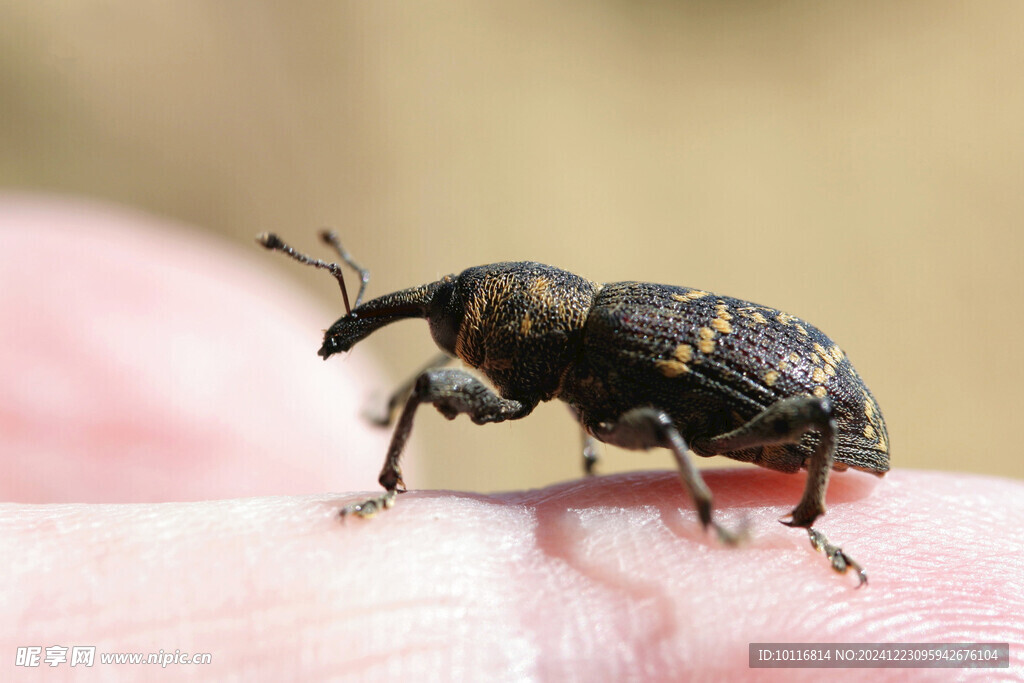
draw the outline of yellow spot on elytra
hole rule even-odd
[[[773,386],[779,377],[779,373],[775,371],[770,371],[765,374],[764,379],[765,383],[769,386]]]
[[[788,360],[784,359],[783,360],[779,362],[779,370],[783,370],[787,369],[789,362]]]
[[[768,322],[767,318],[755,308],[751,307],[742,307],[737,309],[740,315],[745,318],[752,320],[755,324],[764,324]]]
[[[673,359],[658,361],[656,365],[662,373],[667,377],[675,377],[690,371],[690,368],[686,364],[693,358],[693,351],[691,346],[687,344],[681,344],[673,351]]]
[[[865,403],[864,408],[865,415],[870,423],[865,426],[864,433],[866,438],[876,440],[876,448],[881,451],[888,453],[888,445],[881,420],[881,416],[878,412],[877,406],[874,401],[865,390],[863,393]]]
[[[776,320],[780,323],[787,326],[792,322],[798,320],[796,317],[785,313],[780,313],[776,316]]]
[[[796,352],[792,352],[789,357],[790,361],[795,363],[799,361],[800,360],[799,356]]]
[[[835,376],[836,372],[833,366],[826,364],[824,367],[825,374],[831,377]]]
[[[822,360],[827,364],[834,366],[838,361],[834,358],[834,354],[825,349],[821,344],[816,342],[813,347],[817,353],[821,356]],[[833,347],[833,351],[838,348],[839,347]]]
[[[812,374],[812,380],[816,383],[823,383],[826,379],[824,371],[820,368],[815,368]]]
[[[810,362],[815,365],[819,363],[819,359],[817,354],[812,354],[810,357]]]
[[[530,330],[532,327],[532,321],[529,312],[523,316],[521,321],[520,328],[520,334],[525,336],[525,335],[529,334]]]
[[[685,363],[674,360],[661,360],[656,363],[656,365],[663,375],[670,378],[679,376],[679,375],[690,372],[690,368]]]
[[[794,326],[800,334],[804,336],[808,336],[808,333],[804,326],[798,323]]]
[[[819,398],[823,398],[827,395],[827,391],[825,387],[819,385],[814,388],[813,392],[812,392],[814,396]]]
[[[746,307],[746,308],[739,308],[739,314],[746,318],[752,319],[757,325],[763,325],[768,322],[768,318],[763,315],[757,308]]]
[[[684,294],[673,294],[672,298],[678,301],[685,302],[690,302],[704,297],[709,295],[708,292],[700,290],[691,290]]]
[[[710,323],[717,331],[723,334],[730,334],[733,330],[731,324],[727,320],[720,317],[715,317]]]
[[[837,363],[842,361],[844,357],[844,353],[843,352],[838,345],[834,345],[830,351],[832,356]]]
[[[715,331],[708,327],[702,327],[698,332],[700,339],[698,343],[698,348],[704,353],[708,354],[713,352],[715,347],[715,343],[714,339],[715,335]]]
[[[717,304],[716,307],[716,315],[720,318],[727,321],[732,320],[733,316],[728,312],[726,304]]]

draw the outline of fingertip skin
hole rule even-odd
[[[751,469],[706,472],[721,517],[732,526],[746,519],[751,539],[739,548],[727,548],[702,531],[674,473],[651,472],[591,478],[537,490],[484,495],[431,491],[403,494],[392,510],[373,519],[337,518],[338,509],[366,494],[234,500],[156,505],[62,506],[0,506],[0,552],[19,561],[5,566],[0,592],[11,628],[2,629],[0,647],[9,651],[26,643],[94,642],[108,651],[148,650],[158,646],[213,652],[212,676],[412,676],[430,669],[451,680],[481,676],[590,679],[738,677],[748,676],[747,649],[750,642],[1010,642],[1012,666],[1021,666],[1021,542],[1015,523],[1024,516],[1024,484],[1004,479],[896,470],[881,480],[859,473],[837,473],[821,527],[870,571],[870,585],[856,591],[854,576],[838,576],[809,544],[806,533],[777,524],[801,484],[799,477]],[[888,681],[907,673],[879,668],[871,674]]]

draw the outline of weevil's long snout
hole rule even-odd
[[[325,333],[323,342],[318,352],[319,356],[325,360],[334,354],[348,351],[357,343],[377,329],[396,319],[394,316],[376,316],[360,317],[354,314],[349,314],[336,321]]]
[[[335,339],[327,336],[318,352],[318,355],[325,360],[335,353],[342,352],[343,350]]]
[[[350,350],[354,345],[378,329],[398,320],[410,318],[427,318],[431,302],[442,282],[436,282],[386,295],[367,302],[336,321],[325,333],[324,340],[318,353],[324,360],[334,354]]]

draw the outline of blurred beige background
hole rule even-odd
[[[1019,228],[1024,202],[1024,2],[906,3],[534,2],[22,2],[3,0],[0,11],[0,187],[84,195],[140,208],[220,233],[342,312],[336,286],[325,276],[255,250],[253,234],[273,229],[298,246],[319,253],[315,229],[330,224],[372,273],[370,297],[474,265],[513,258],[544,261],[602,281],[641,279],[699,287],[768,304],[812,321],[841,343],[875,393],[888,420],[894,466],[1024,475],[1016,423],[1021,420],[1022,240]],[[537,486],[580,475],[578,432],[561,404],[546,404],[522,422],[480,428],[424,411],[414,432],[424,475],[410,486],[490,490]],[[411,322],[385,329],[357,350],[379,358],[398,383],[434,352],[424,324]],[[602,471],[673,467],[667,453],[633,453],[605,448]],[[316,353],[319,330],[310,330],[310,354]]]

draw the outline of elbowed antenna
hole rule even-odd
[[[294,249],[273,233],[264,233],[256,238],[258,243],[269,250],[280,251],[303,264],[326,270],[335,278],[341,288],[347,314],[335,322],[326,332],[318,355],[325,359],[336,353],[347,351],[355,344],[376,330],[396,320],[408,318],[432,318],[432,333],[445,352],[454,353],[454,340],[461,314],[450,309],[453,286],[451,277],[435,282],[382,296],[362,305],[362,298],[369,280],[369,271],[358,265],[340,243],[334,233],[325,230],[320,233],[321,240],[336,251],[343,262],[359,274],[361,283],[354,307],[350,305],[342,268],[336,263],[329,263],[306,255]]]
[[[362,267],[356,263],[350,254],[341,244],[337,237],[336,233],[330,230],[324,229],[319,234],[321,241],[334,249],[341,259],[359,275],[361,284],[355,300],[354,307],[358,308],[362,301],[367,286],[369,282],[370,274],[369,270]],[[350,311],[346,301],[346,309],[349,313]]]
[[[347,313],[351,313],[352,308],[349,303],[349,299],[342,269],[337,263],[329,263],[306,255],[296,250],[287,244],[274,233],[264,233],[255,238],[258,243],[269,250],[281,251],[298,262],[329,271],[339,284]],[[369,271],[356,264],[349,253],[342,246],[333,232],[325,230],[320,233],[321,240],[335,250],[346,264],[358,273],[360,277],[361,285],[356,299],[355,306],[359,306],[369,280]]]

